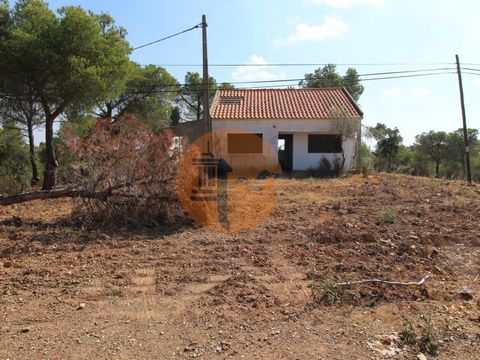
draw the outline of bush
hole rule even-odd
[[[95,199],[79,199],[78,211],[86,222],[104,222],[127,225],[140,225],[153,226],[168,222],[174,221],[181,213],[176,194],[175,179],[176,168],[181,155],[181,150],[173,145],[173,136],[171,132],[154,133],[150,128],[131,117],[126,117],[113,123],[109,120],[98,120],[90,136],[81,138],[68,131],[64,134],[65,140],[62,151],[73,160],[62,169],[62,173],[73,187],[90,191],[100,195]]]
[[[385,224],[392,224],[395,222],[396,218],[396,214],[394,209],[392,208],[388,208],[381,212],[381,221]]]
[[[30,168],[28,147],[25,143],[20,130],[12,126],[4,129],[0,128],[0,194],[6,194],[11,195],[28,189],[31,175]]]
[[[278,174],[276,174],[268,170],[263,170],[258,174],[257,179],[261,180],[269,178],[277,178],[278,176]]]
[[[22,191],[22,189],[20,185],[17,180],[13,177],[8,175],[2,175],[4,176],[0,176],[0,195],[4,194],[7,195],[11,195],[16,194]]]
[[[361,163],[361,172],[363,177],[368,178],[368,176],[370,176],[373,170],[374,166],[373,159],[371,158],[366,158],[368,159],[362,158]]]
[[[363,177],[367,178],[372,172],[374,167],[374,157],[370,149],[366,144],[362,142],[360,148],[360,169],[363,176]]]
[[[310,268],[307,274],[307,279],[313,282],[308,286],[311,290],[311,295],[314,304],[318,305],[320,304],[331,305],[339,301],[345,295],[343,290],[336,280],[332,278],[330,270],[323,272],[319,272],[314,268]]]
[[[399,334],[403,345],[414,347],[416,346],[420,352],[430,355],[434,356],[438,355],[439,346],[438,335],[435,330],[433,322],[430,316],[428,315],[422,317],[424,323],[421,327],[421,330],[419,334],[416,332],[412,322],[408,320],[405,321],[402,329]]]
[[[336,177],[340,176],[342,169],[341,162],[337,157],[332,164],[326,157],[322,157],[317,167],[310,167],[307,171],[307,176],[319,178],[329,178]]]

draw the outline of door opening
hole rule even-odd
[[[281,168],[283,172],[288,172],[292,171],[293,167],[293,134],[278,134],[278,157]]]

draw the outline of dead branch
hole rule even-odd
[[[73,189],[69,188],[53,190],[43,190],[7,196],[0,196],[0,206],[4,206],[32,201],[35,200],[56,199],[61,198],[77,198],[92,199],[106,201],[109,197],[124,198],[143,198],[147,196],[140,194],[132,194],[119,191],[118,187],[113,187],[102,191],[92,191],[84,189]],[[157,201],[176,200],[176,197],[161,196],[156,198]],[[122,185],[125,187],[129,185]]]
[[[356,281],[346,282],[337,283],[336,285],[339,286],[345,286],[361,284],[368,283],[380,283],[389,285],[410,286],[419,286],[424,284],[430,277],[431,276],[425,275],[420,281],[416,282],[403,282],[389,281],[378,279],[369,279]]]
[[[62,181],[69,185],[65,188],[48,191],[38,191],[8,196],[0,196],[0,206],[44,199],[75,198],[74,211],[78,218],[85,222],[97,222],[139,225],[159,224],[174,221],[182,215],[175,184],[176,170],[182,154],[181,147],[175,146],[173,134],[169,131],[157,133],[133,117],[125,117],[113,122],[109,119],[97,120],[90,135],[86,137],[80,137],[71,130],[66,129],[61,150],[66,160],[61,166]]]
[[[83,189],[78,189],[64,188],[66,189],[50,190],[46,190],[30,192],[7,196],[0,196],[0,205],[4,206],[8,205],[21,203],[35,200],[44,199],[53,199],[70,197],[73,198],[78,197],[96,199],[100,200],[104,200],[108,198],[112,193],[113,189],[109,189],[102,191],[97,192]]]

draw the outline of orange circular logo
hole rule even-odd
[[[178,195],[183,209],[197,223],[214,231],[229,233],[235,233],[255,228],[268,218],[276,206],[277,200],[275,186],[275,176],[281,173],[276,152],[263,138],[263,134],[258,134],[239,129],[220,129],[201,136],[193,144],[189,145],[180,161],[176,179]]]

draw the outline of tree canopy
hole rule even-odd
[[[19,0],[11,10],[6,1],[1,2],[0,16],[4,19],[0,31],[2,38],[0,45],[0,93],[8,97],[23,98],[27,87],[32,90],[34,96],[41,105],[45,117],[47,162],[43,185],[43,189],[53,189],[56,179],[56,159],[53,144],[53,122],[69,106],[84,107],[115,96],[122,88],[125,76],[128,74],[130,63],[129,59],[130,47],[125,39],[126,31],[116,26],[112,18],[105,14],[96,14],[74,6],[62,7],[55,13],[49,9],[47,3],[41,0]]]
[[[24,190],[28,183],[28,178],[30,174],[28,163],[29,156],[28,153],[28,148],[25,143],[22,135],[19,129],[15,128],[12,124],[4,123],[3,127],[0,127],[0,195],[5,193],[9,194],[18,192]]]
[[[198,72],[187,72],[184,79],[184,83],[180,89],[178,99],[187,117],[188,117],[192,120],[200,120],[203,115],[203,79]],[[209,90],[210,102],[213,98],[217,89],[217,85],[216,81],[213,77],[209,77]]]
[[[201,120],[203,116],[203,79],[198,72],[188,72],[185,76],[184,83],[180,89],[178,96],[178,102],[186,116],[190,120]],[[235,87],[231,84],[226,82],[218,84],[214,77],[209,77],[209,103],[211,104],[217,90],[222,89],[232,89]]]
[[[376,166],[380,169],[386,171],[390,171],[395,160],[399,152],[401,144],[403,140],[398,129],[396,128],[392,129],[388,127],[384,124],[378,123],[375,127],[371,128],[370,131],[374,139],[377,141],[375,154],[376,160]]]
[[[129,114],[134,114],[141,121],[149,125],[152,129],[157,129],[168,124],[173,102],[176,96],[176,91],[178,88],[178,82],[170,73],[160,66],[153,65],[141,66],[132,62],[131,70],[126,81],[124,89],[115,97],[95,107],[94,114],[100,118],[110,118],[115,121],[122,116]]]
[[[430,131],[427,133],[425,132],[416,136],[414,147],[416,147],[420,153],[430,158],[435,164],[435,176],[439,177],[440,163],[443,157],[444,158],[447,147],[447,134],[442,131]]]
[[[340,87],[345,87],[355,101],[358,101],[364,90],[364,88],[360,81],[359,75],[356,69],[352,68],[348,68],[346,74],[342,76],[338,73],[334,64],[328,64],[322,68],[318,68],[312,73],[307,73],[304,80],[300,81],[299,85],[306,88],[317,88]]]
[[[37,185],[40,181],[39,173],[36,158],[34,135],[34,129],[42,125],[44,121],[44,116],[42,112],[41,106],[35,99],[32,93],[25,93],[25,97],[19,98],[13,98],[7,97],[0,99],[0,121],[4,126],[16,128],[22,131],[22,134],[28,138],[29,152],[29,156],[32,176],[31,181],[32,186]]]

